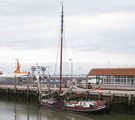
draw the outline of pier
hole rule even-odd
[[[79,88],[81,89],[73,89],[73,92],[76,93],[82,93],[87,91],[88,94],[90,99],[108,100],[113,103],[124,103],[122,102],[129,104],[127,105],[135,104],[135,91],[132,90],[134,89],[128,90],[130,89],[126,90],[127,89],[123,90],[113,90],[115,89],[108,90],[110,89],[106,90],[100,90],[96,89],[98,90],[92,89],[85,89]],[[1,83],[0,88],[0,96],[8,96],[15,95],[11,97],[13,97],[22,96],[20,97],[24,97],[28,99],[29,99],[30,96],[35,96],[33,97],[38,98],[38,88],[36,84],[31,84],[15,85],[6,85],[8,84],[2,85]],[[41,85],[41,91],[48,93],[46,92],[48,92],[48,88],[46,87],[45,89],[44,85]],[[58,90],[58,88],[53,88],[55,87],[49,89],[53,90]],[[66,88],[62,88],[63,91],[65,91],[68,89]]]

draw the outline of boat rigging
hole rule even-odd
[[[92,112],[102,110],[104,110],[106,107],[105,103],[102,101],[90,100],[86,99],[88,100],[80,100],[81,98],[77,100],[78,99],[73,100],[69,100],[72,98],[77,97],[79,98],[77,94],[73,96],[68,95],[72,92],[73,86],[71,86],[71,87],[67,89],[68,90],[62,93],[62,71],[63,55],[63,25],[64,19],[63,21],[64,15],[63,6],[63,2],[61,2],[62,6],[61,19],[61,35],[60,52],[60,80],[59,91],[49,91],[49,93],[48,94],[44,94],[43,96],[42,92],[39,97],[39,102],[42,106],[49,107],[61,110],[67,111],[84,112]],[[39,79],[39,74],[37,77],[38,81]],[[54,96],[50,96],[53,94],[54,94]],[[78,89],[77,86],[76,89]],[[40,83],[39,81],[38,84]]]

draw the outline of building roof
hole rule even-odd
[[[112,68],[108,69],[92,69],[88,74],[88,76],[135,76],[135,68],[117,68],[111,69]]]

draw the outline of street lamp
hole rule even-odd
[[[48,71],[47,71],[49,76],[48,81],[48,91],[50,91],[50,83],[51,85],[50,80],[50,75],[49,68],[52,66],[46,66],[47,69],[48,67]]]
[[[73,78],[73,60],[72,59],[68,59],[71,61],[71,81]]]
[[[49,71],[51,67],[52,66],[46,66],[46,67],[48,71],[47,70],[48,74],[50,74],[50,71]]]

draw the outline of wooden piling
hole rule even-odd
[[[6,86],[6,99],[8,96],[9,89],[8,86]]]
[[[15,94],[16,94],[16,90],[17,78],[15,74],[15,78],[14,89]]]
[[[128,96],[128,107],[131,103],[132,95],[130,93]]]
[[[100,100],[102,96],[102,93],[99,93],[98,99]]]
[[[27,100],[29,97],[29,84],[30,80],[28,76],[27,81]]]
[[[112,103],[114,98],[114,94],[111,94],[111,103]]]

